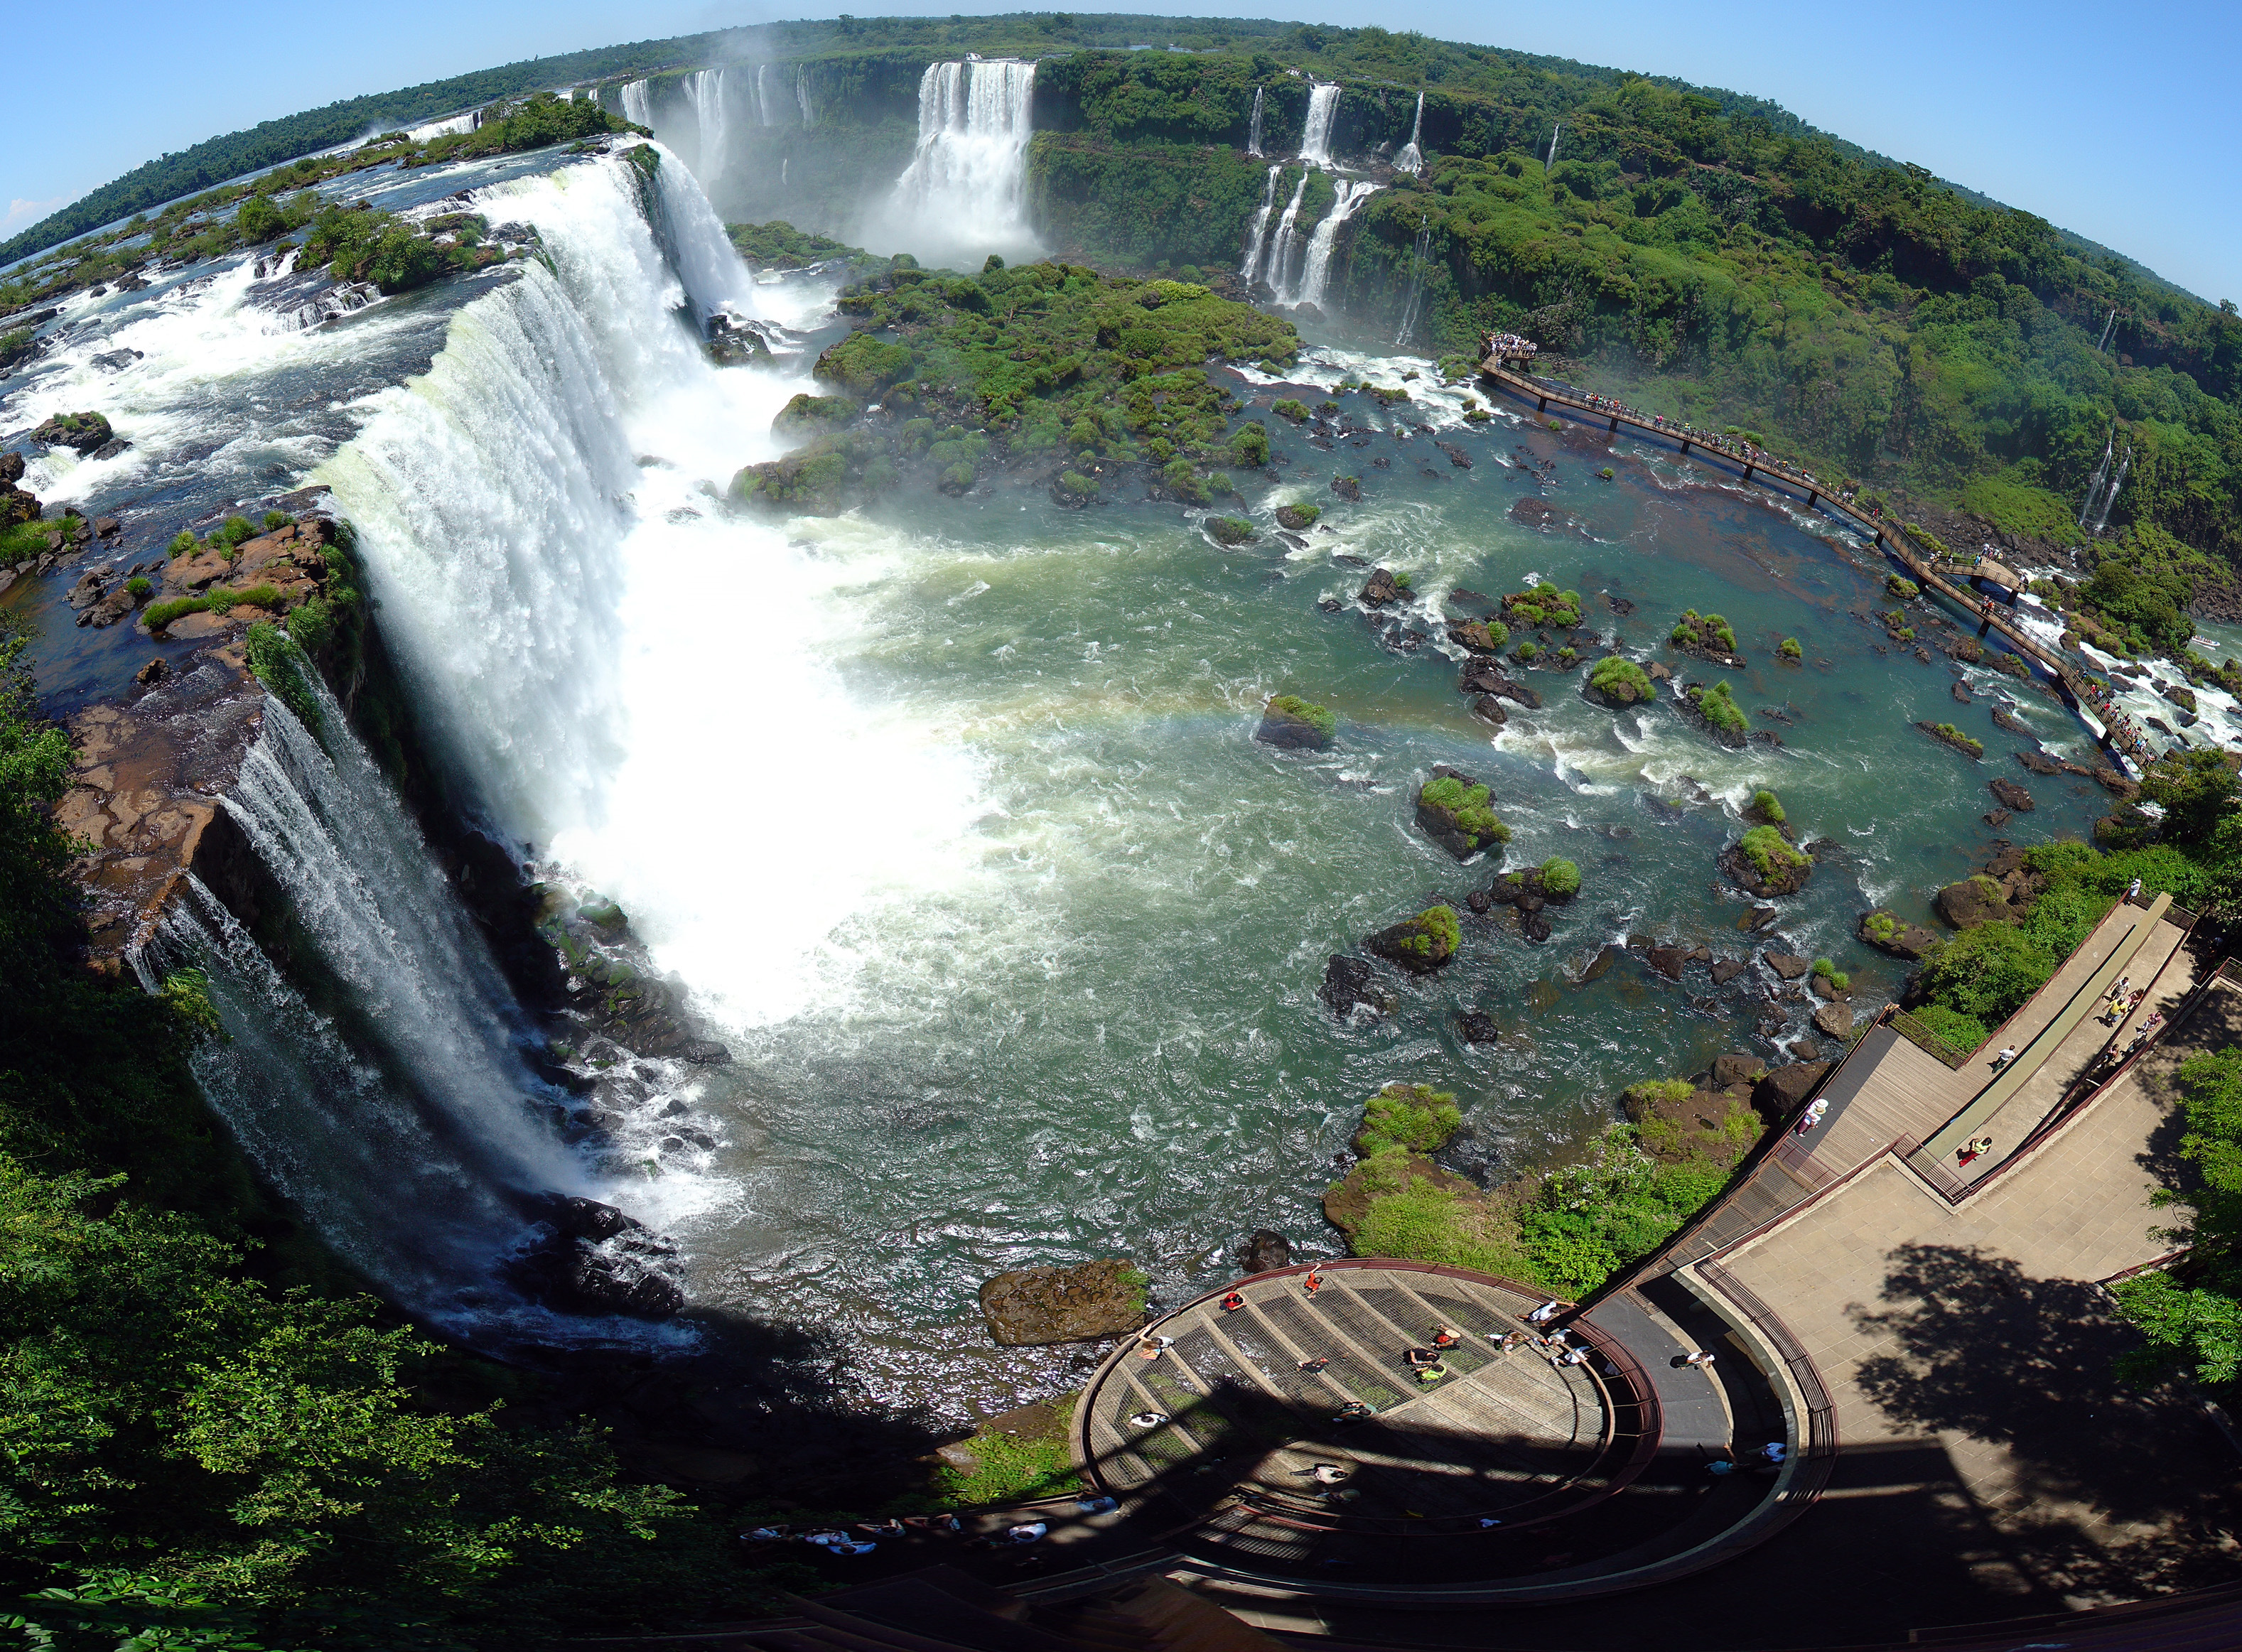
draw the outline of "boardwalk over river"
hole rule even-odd
[[[1863,535],[1908,570],[1909,577],[1964,610],[1977,621],[1980,639],[1990,633],[2046,675],[2069,708],[2083,715],[2090,708],[2104,724],[2097,743],[2144,768],[2158,755],[2135,731],[2113,722],[2098,707],[2097,688],[2078,664],[2034,638],[2002,609],[2005,606],[1955,582],[1974,575],[1960,563],[1928,560],[1910,542],[1904,528],[1859,508],[1826,487],[1763,453],[1739,450],[1739,444],[1622,409],[1602,399],[1531,378],[1506,366],[1500,354],[1490,354],[1480,367],[1480,376],[1509,394],[1533,402],[1538,413],[1558,411],[1614,433],[1621,428],[1675,446],[1682,455],[1735,467],[1744,482],[1789,493]],[[1998,581],[1998,588],[2013,595],[2014,588]]]

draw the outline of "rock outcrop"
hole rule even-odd
[[[1940,917],[1954,929],[1967,930],[2013,917],[2006,892],[1997,879],[1981,874],[1941,888],[1934,900]]]
[[[1253,738],[1261,742],[1283,749],[1321,750],[1329,748],[1336,734],[1336,718],[1326,708],[1291,695],[1277,695],[1269,700]]]
[[[1004,1346],[1028,1346],[1098,1340],[1136,1332],[1144,1322],[1146,1279],[1127,1259],[1110,1259],[1069,1266],[1043,1266],[1001,1273],[981,1286],[978,1300],[996,1344]]]
[[[1880,910],[1861,915],[1857,930],[1858,938],[1877,950],[1908,961],[1918,961],[1941,944],[1937,936],[1919,925],[1904,923],[1888,911]]]
[[[1453,957],[1461,938],[1460,921],[1452,908],[1437,904],[1411,917],[1367,937],[1365,944],[1370,950],[1413,973],[1428,974],[1442,968]]]
[[[1256,1229],[1239,1248],[1236,1259],[1242,1273],[1250,1275],[1276,1271],[1292,1265],[1292,1248],[1287,1237],[1273,1229]]]
[[[675,1277],[677,1246],[615,1208],[582,1197],[552,1194],[535,1203],[530,1213],[538,1225],[537,1237],[506,1265],[507,1278],[527,1295],[561,1312],[592,1316],[618,1315],[649,1319],[668,1319],[683,1307],[685,1298]]]
[[[1493,811],[1488,786],[1470,775],[1445,765],[1434,765],[1432,779],[1420,788],[1416,804],[1415,823],[1433,841],[1460,862],[1510,840],[1511,831]]]
[[[1990,782],[1990,789],[2004,807],[2014,812],[2026,812],[2034,809],[2036,805],[2031,793],[2019,784],[2003,778],[1997,778]]]

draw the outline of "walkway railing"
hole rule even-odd
[[[1919,585],[1933,589],[1980,621],[1979,636],[1993,630],[2017,654],[2038,665],[2057,685],[2074,711],[2095,703],[2093,687],[2081,669],[1993,612],[1991,601],[1963,594],[1909,543],[1905,528],[1869,514],[1781,463],[1733,453],[1724,440],[1660,423],[1514,373],[1492,356],[1480,365],[1480,374],[1522,398],[1531,398],[1541,413],[1554,405],[1614,432],[1623,425],[1644,435],[1675,443],[1685,457],[1695,450],[1707,458],[1741,466],[1742,480],[1803,494],[1809,509],[1823,509],[1843,517],[1906,567]],[[2156,756],[2138,735],[2106,720],[2100,744],[2115,749],[2144,767]]]

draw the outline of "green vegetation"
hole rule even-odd
[[[1588,686],[1608,700],[1625,705],[1649,702],[1655,696],[1654,684],[1641,666],[1615,654],[1597,661],[1590,669]]]
[[[1889,941],[1901,931],[1902,926],[1897,919],[1887,911],[1878,910],[1867,915],[1863,921],[1864,928],[1872,937],[1879,941]]]
[[[302,648],[285,633],[270,623],[261,622],[251,625],[245,638],[245,655],[252,675],[312,732],[318,735],[321,727],[321,711],[312,680],[312,668]]]
[[[1512,832],[1491,808],[1489,789],[1483,784],[1466,785],[1462,781],[1446,776],[1433,778],[1420,790],[1419,803],[1445,811],[1453,818],[1459,829],[1469,837],[1473,851],[1511,840]]]
[[[1916,1019],[1962,1055],[1968,1055],[1984,1045],[1990,1037],[1990,1028],[1977,1017],[1943,1004],[1927,1004],[1913,1012]]]
[[[1451,907],[1437,904],[1419,913],[1408,924],[1415,932],[1400,941],[1400,946],[1424,958],[1451,956],[1461,944],[1460,921]]]
[[[1355,1172],[1368,1199],[1367,1208],[1351,1235],[1350,1247],[1355,1254],[1422,1260],[1507,1277],[1523,1276],[1528,1269],[1515,1221],[1498,1204],[1412,1174],[1407,1153],[1391,1151],[1365,1162]]]
[[[1075,1400],[1071,1395],[1064,1402],[1055,1402],[1057,1414],[1050,1427],[1034,1434],[1014,1434],[984,1426],[962,1444],[972,1460],[970,1467],[961,1467],[945,1459],[934,1475],[933,1497],[917,1496],[899,1500],[893,1512],[925,1512],[999,1507],[1079,1490],[1084,1485],[1070,1448],[1068,1420]]]
[[[1782,657],[1787,660],[1796,661],[1802,658],[1802,647],[1797,638],[1785,638],[1779,646],[1779,652]]]
[[[135,575],[125,581],[127,592],[137,599],[144,601],[153,593],[154,586],[145,576]]]
[[[1685,690],[1685,699],[1699,712],[1712,729],[1723,734],[1741,737],[1749,732],[1749,718],[1735,703],[1729,684],[1724,679],[1709,686],[1692,684]]]
[[[1889,594],[1903,601],[1915,598],[1920,594],[1920,588],[1912,581],[1896,573],[1888,574],[1885,581],[1885,588]]]
[[[1571,860],[1553,856],[1544,862],[1540,868],[1542,889],[1548,896],[1567,897],[1577,893],[1581,884],[1581,876],[1576,864]]]
[[[1791,845],[1774,825],[1761,825],[1746,831],[1737,844],[1762,879],[1771,879],[1780,873],[1810,864],[1809,857]]]
[[[1396,1149],[1416,1154],[1429,1154],[1446,1143],[1460,1125],[1460,1113],[1453,1093],[1434,1091],[1429,1085],[1389,1084],[1366,1103],[1363,1124],[1354,1140],[1357,1152],[1366,1158]]]
[[[141,611],[141,620],[151,632],[161,631],[181,617],[195,613],[225,613],[238,606],[252,606],[279,612],[285,605],[282,594],[270,583],[239,588],[217,588],[204,594],[175,598],[151,604]]]
[[[1736,640],[1733,629],[1724,617],[1718,614],[1700,615],[1692,608],[1684,612],[1671,633],[1670,640],[1675,645],[1731,655],[1736,654]]]
[[[782,220],[757,225],[727,225],[726,232],[732,244],[751,265],[762,268],[792,270],[837,259],[867,257],[861,250],[825,236],[802,231]]]
[[[1218,543],[1225,547],[1233,547],[1253,541],[1259,535],[1251,520],[1232,516],[1209,516],[1204,523],[1205,529]]]
[[[1328,741],[1336,734],[1336,716],[1325,707],[1307,702],[1297,696],[1284,695],[1272,697],[1267,703],[1267,711],[1302,722],[1315,729],[1324,740]]]
[[[1577,591],[1560,591],[1555,586],[1544,584],[1525,591],[1507,594],[1500,600],[1505,616],[1513,626],[1536,628],[1543,627],[1574,628],[1581,623],[1581,600]]]
[[[1295,399],[1287,398],[1276,400],[1271,409],[1275,414],[1296,425],[1304,424],[1311,416],[1309,409],[1301,402]]]
[[[2121,1357],[2120,1372],[2143,1387],[2153,1387],[2177,1374],[2191,1378],[2232,1403],[2242,1375],[2242,1051],[2199,1051],[2181,1064],[2175,1075],[2184,1125],[2178,1153],[2196,1172],[2187,1185],[2160,1190],[2155,1202],[2180,1214],[2170,1239],[2188,1250],[2185,1259],[2167,1268],[2138,1275],[2111,1287],[2122,1310],[2147,1339],[2147,1346]]]
[[[1769,789],[1764,789],[1755,791],[1749,809],[1762,820],[1770,825],[1779,826],[1786,821],[1786,814],[1775,793]]]
[[[1816,958],[1812,964],[1812,976],[1828,981],[1834,991],[1841,993],[1849,991],[1849,976],[1837,970],[1832,962],[1826,958]]]
[[[857,330],[824,352],[814,370],[818,379],[913,416],[870,432],[822,436],[788,459],[745,468],[734,481],[735,494],[797,510],[835,510],[917,472],[950,493],[969,490],[987,464],[1055,464],[1090,481],[1109,467],[1149,467],[1171,496],[1194,505],[1232,492],[1227,475],[1207,466],[1247,459],[1266,436],[1256,424],[1231,433],[1227,421],[1243,405],[1205,373],[1208,360],[1255,360],[1272,368],[1292,361],[1299,346],[1290,325],[1186,283],[1116,279],[1078,266],[1044,262],[957,278],[899,261],[843,292],[840,303]]]

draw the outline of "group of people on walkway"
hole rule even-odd
[[[754,1545],[799,1542],[837,1556],[856,1557],[875,1553],[881,1540],[912,1536],[962,1537],[967,1546],[978,1548],[1016,1548],[1036,1543],[1050,1533],[1049,1510],[1036,1510],[1029,1517],[986,1533],[966,1536],[963,1521],[956,1514],[892,1517],[883,1521],[802,1528],[784,1524],[768,1524],[740,1534],[742,1541]],[[1109,1495],[1089,1495],[1074,1500],[1071,1512],[1084,1516],[1108,1514],[1118,1509],[1118,1501]]]

